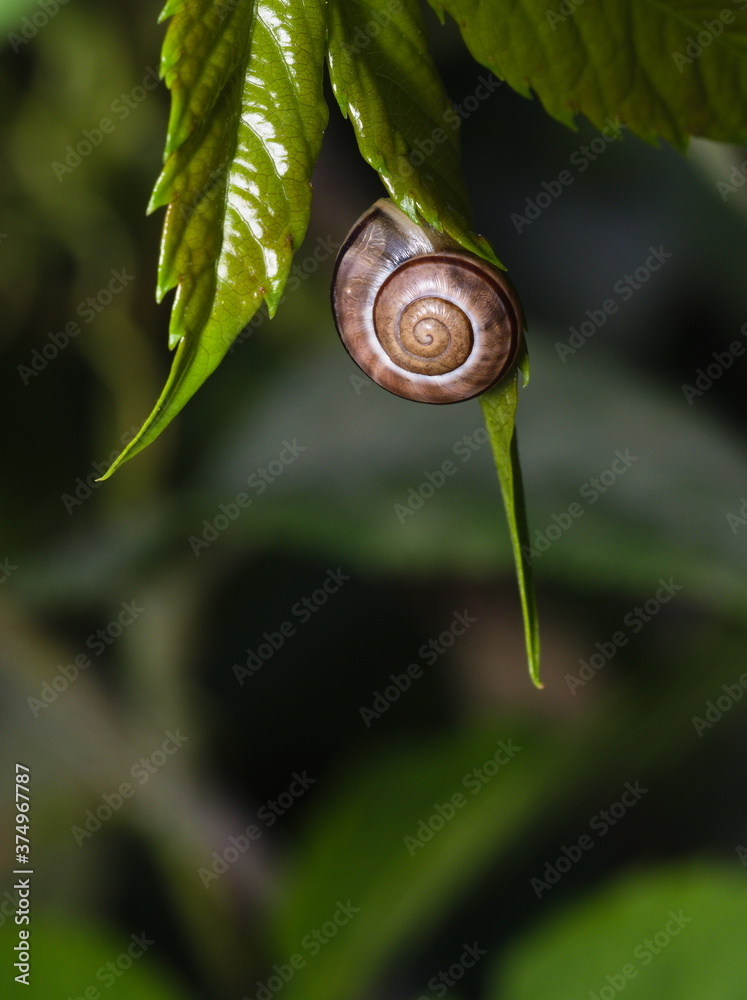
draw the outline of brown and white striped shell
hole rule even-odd
[[[446,235],[414,223],[387,198],[378,201],[354,225],[338,253],[332,285],[332,306],[337,329],[348,352],[361,369],[380,386],[401,397],[427,403],[450,403],[469,399],[484,392],[503,377],[515,362],[522,336],[523,316],[519,298],[507,276],[484,260],[463,250]]]

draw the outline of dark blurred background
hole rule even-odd
[[[313,215],[292,285],[274,320],[256,323],[164,435],[103,485],[94,480],[146,416],[168,374],[168,303],[154,304],[161,213],[144,215],[164,144],[169,94],[153,84],[164,30],[151,3],[19,2],[3,6],[1,142],[2,436],[2,713],[3,977],[12,983],[15,762],[31,767],[31,996],[231,998],[324,997],[416,998],[445,995],[428,982],[476,939],[489,953],[448,992],[461,998],[523,996],[515,968],[524,938],[613,883],[694,863],[728,887],[743,884],[747,822],[744,800],[747,495],[743,425],[747,341],[747,197],[721,187],[745,152],[696,140],[686,157],[631,137],[603,144],[582,119],[573,133],[502,85],[465,116],[464,161],[478,229],[491,240],[524,298],[533,378],[520,397],[519,430],[541,623],[543,692],[528,681],[517,592],[500,495],[477,402],[432,409],[397,399],[362,379],[337,340],[327,300],[335,249],[356,217],[384,192],[330,98],[331,119],[315,177]],[[470,60],[455,29],[427,19],[449,96],[462,105],[489,74]],[[295,945],[351,898],[361,909],[337,942],[305,947],[303,971],[291,965]],[[463,778],[510,739],[523,749],[443,824],[453,793],[473,795]],[[458,472],[403,523],[395,511],[448,458]],[[603,834],[591,821],[639,781],[646,789]],[[571,858],[584,832],[594,843],[542,890],[558,858]],[[103,118],[114,126],[76,162],[69,149],[91,139]],[[718,892],[700,905],[709,921],[726,905]],[[451,631],[456,612],[475,620],[461,637]],[[549,997],[534,971],[525,973],[534,997]],[[225,524],[242,490],[253,503]],[[431,831],[412,857],[405,838]],[[573,178],[554,198],[562,170]],[[647,929],[631,917],[635,941]]]

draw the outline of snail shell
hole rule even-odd
[[[380,386],[399,396],[421,402],[442,404],[469,399],[487,390],[506,374],[516,359],[522,335],[523,315],[518,295],[504,273],[431,228],[416,225],[388,199],[380,199],[356,222],[339,251],[332,282],[332,305],[335,322],[344,345],[356,364]]]

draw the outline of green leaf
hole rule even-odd
[[[525,386],[529,376],[527,351],[522,346],[522,355],[514,371],[480,398],[497,470],[508,524],[519,587],[530,675],[534,684],[541,688],[539,673],[540,641],[531,562],[525,554],[531,547],[526,515],[515,425],[515,420],[520,372]]]
[[[415,0],[367,0],[351,2],[336,0],[331,4],[329,53],[330,74],[334,93],[343,113],[352,120],[362,155],[378,171],[393,200],[415,223],[424,221],[437,230],[449,234],[466,249],[501,267],[488,242],[468,229],[469,212],[460,171],[458,133],[460,119],[448,99],[429,54],[422,31],[419,8]],[[488,426],[506,508],[518,574],[531,676],[539,687],[539,643],[530,568],[522,560],[521,541],[529,539],[524,515],[519,463],[514,441],[514,421],[517,377],[511,376],[481,399]]]
[[[157,922],[145,927],[137,926],[124,933],[76,917],[69,909],[57,912],[41,909],[35,912],[32,930],[29,985],[18,984],[16,992],[31,1000],[47,1000],[51,997],[94,997],[111,996],[113,1000],[188,1000],[188,996],[169,973]],[[2,957],[6,968],[11,969],[18,958],[10,948],[19,938],[6,934]]]
[[[468,229],[470,212],[461,174],[458,137],[460,118],[448,99],[431,58],[422,29],[420,10],[416,0],[332,0],[330,7],[329,70],[334,93],[342,112],[353,124],[361,154],[378,173],[395,203],[417,224],[424,220],[440,232],[447,232],[466,249],[499,264],[488,242]]]
[[[0,30],[10,45],[14,53],[18,52],[28,44],[29,39],[21,33],[25,27],[29,31],[24,22],[24,17],[31,18],[38,7],[38,0],[5,0],[0,9]]]
[[[177,286],[170,327],[170,346],[178,345],[167,385],[145,425],[105,474],[104,478],[157,437],[215,368],[264,300],[272,316],[280,300],[295,248],[303,241],[310,213],[310,179],[328,116],[321,85],[327,33],[323,0],[171,0],[161,17],[172,17],[164,44],[161,71],[173,95],[164,169],[152,197],[151,209],[168,204],[158,276],[158,297]]]
[[[741,1000],[747,978],[747,954],[742,943],[742,930],[747,920],[747,893],[737,867],[690,866],[671,870],[631,873],[572,908],[554,913],[551,919],[523,936],[495,970],[494,985],[487,993],[488,1000],[535,1000],[551,996],[555,1000],[577,1000],[582,997],[623,995],[629,1000]]]
[[[550,114],[572,127],[575,112],[583,112],[598,129],[617,119],[649,142],[660,136],[682,149],[689,134],[738,143],[747,140],[747,12],[743,4],[709,0],[588,0],[571,4],[553,0],[430,0],[431,5],[442,17],[445,10],[456,19],[472,56],[525,97],[534,91]]]
[[[377,980],[392,961],[414,948],[473,885],[481,872],[494,864],[559,801],[564,775],[580,781],[589,754],[575,738],[558,747],[553,730],[529,731],[508,716],[479,731],[452,733],[418,746],[401,746],[372,761],[350,763],[345,777],[325,800],[317,803],[317,817],[301,840],[283,893],[279,895],[274,934],[276,956],[285,964],[297,953],[307,961],[284,989],[284,1000],[351,1000],[372,995]],[[356,909],[334,937],[315,947],[314,931],[333,920],[340,904]],[[473,772],[486,767],[492,777],[482,783]]]

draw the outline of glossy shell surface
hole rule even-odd
[[[337,329],[348,352],[365,373],[384,388],[401,397],[428,403],[452,403],[478,396],[506,374],[515,361],[522,335],[523,319],[519,298],[506,274],[454,244],[449,238],[429,228],[417,226],[388,199],[380,200],[356,222],[338,253],[332,288],[332,306]]]

